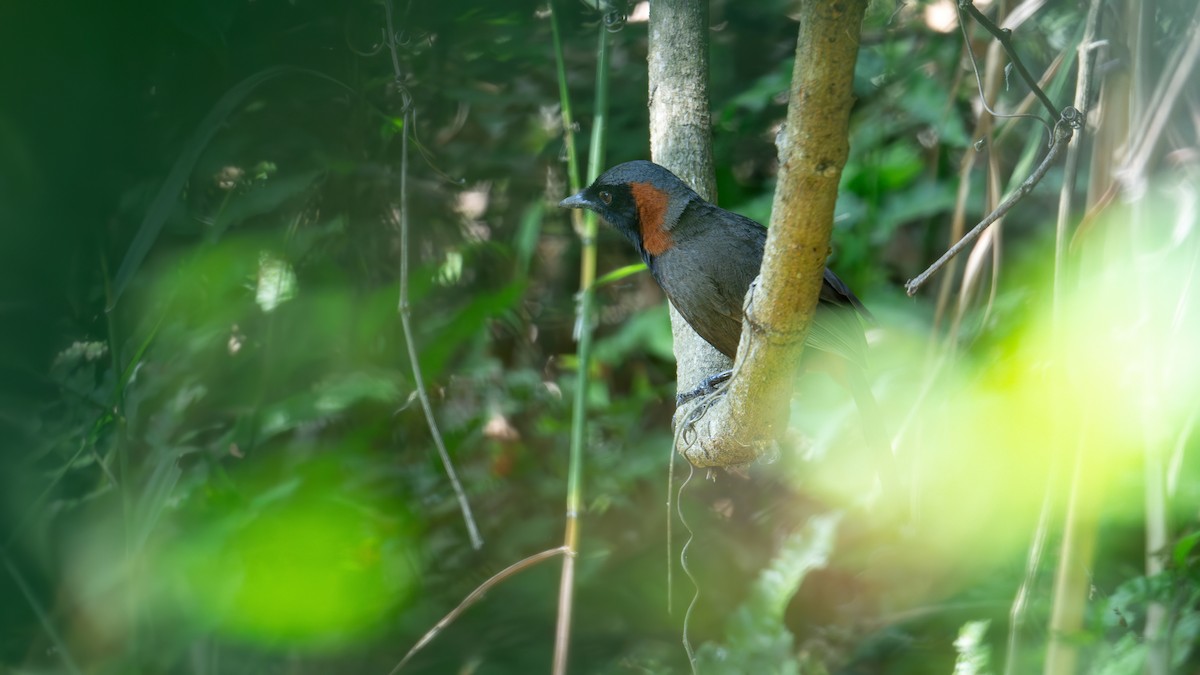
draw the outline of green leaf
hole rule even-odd
[[[647,269],[646,263],[636,263],[613,270],[602,276],[594,282],[594,286],[599,287],[618,281],[634,274],[639,273]]]
[[[806,573],[825,564],[832,549],[835,532],[840,515],[828,514],[812,518],[804,528],[792,533],[783,543],[771,564],[760,573],[746,601],[729,617],[726,642],[722,645],[706,642],[698,652],[699,671],[706,673],[797,673],[799,667],[795,660],[793,637],[783,623],[784,612],[788,602],[798,589]]]
[[[539,200],[534,202],[522,215],[517,231],[514,236],[513,245],[515,256],[519,264],[519,268],[524,274],[528,274],[531,260],[536,249],[541,228],[545,208],[543,202]]]
[[[1196,531],[1179,539],[1174,548],[1173,553],[1173,558],[1177,567],[1184,569],[1188,567],[1188,560],[1193,550],[1200,541],[1200,531]]]
[[[592,350],[592,357],[597,363],[619,365],[632,355],[648,354],[668,362],[674,361],[673,340],[666,302],[630,316],[615,333],[596,340]]]

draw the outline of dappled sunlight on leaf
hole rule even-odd
[[[1079,517],[1135,522],[1142,514],[1140,484],[1145,452],[1171,446],[1188,425],[1200,393],[1200,300],[1185,290],[1200,285],[1200,274],[1192,248],[1131,239],[1131,249],[1101,267],[1081,272],[1080,282],[1064,295],[1060,316],[1055,317],[1049,274],[1034,282],[1036,303],[1025,308],[1023,321],[999,340],[954,360],[927,361],[925,337],[891,331],[872,354],[885,371],[878,389],[892,432],[901,434],[895,449],[902,476],[876,472],[858,434],[859,418],[831,382],[802,380],[796,423],[812,432],[811,462],[787,464],[802,489],[831,503],[895,519],[909,541],[901,547],[880,546],[881,564],[910,570],[914,577],[906,592],[930,602],[951,593],[962,575],[1019,561],[1026,551],[1050,476],[1057,475],[1053,489],[1063,491],[1063,476],[1077,450],[1081,452],[1091,491],[1107,497]],[[878,503],[880,480],[898,480],[904,485],[889,503]],[[1118,211],[1110,214],[1103,227],[1122,228],[1125,215]]]
[[[297,281],[295,273],[287,262],[266,252],[260,252],[257,284],[255,300],[264,312],[271,312],[283,303],[293,298],[297,291]]]
[[[114,539],[99,534],[113,531],[102,527],[79,541],[73,561],[75,584],[90,618],[91,630],[104,630],[108,640],[120,640],[129,630],[128,611],[145,621],[190,632],[211,632],[262,646],[325,650],[341,648],[367,638],[384,628],[387,617],[406,602],[419,573],[420,549],[413,520],[402,503],[353,488],[350,476],[331,459],[292,469],[278,462],[264,462],[238,482],[239,499],[217,499],[199,492],[169,509],[142,551],[128,558]],[[131,598],[132,606],[113,601],[119,598]]]

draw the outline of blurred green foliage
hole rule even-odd
[[[158,673],[387,672],[417,639],[482,581],[515,560],[559,544],[574,357],[573,326],[579,245],[566,217],[549,206],[567,192],[550,31],[543,9],[524,3],[395,3],[402,83],[395,83],[378,1],[337,3],[178,0],[162,3],[7,3],[0,12],[0,219],[0,546],[0,665],[16,672]],[[960,561],[932,564],[912,595],[946,610],[868,630],[872,638],[804,634],[793,595],[827,545],[807,536],[829,523],[827,496],[853,483],[852,408],[824,379],[809,378],[794,417],[808,440],[749,478],[693,479],[682,504],[695,535],[689,559],[703,591],[688,627],[707,672],[796,672],[799,663],[884,662],[895,672],[951,672],[959,626],[989,618],[994,664],[1023,557],[1019,527]],[[572,672],[686,672],[680,621],[691,587],[676,571],[673,614],[667,612],[664,493],[674,392],[670,331],[663,298],[646,273],[618,274],[599,289],[572,664]],[[831,264],[902,339],[923,345],[932,313],[929,300],[902,301],[900,284],[944,249],[961,158],[972,149],[974,82],[963,74],[961,36],[930,31],[916,8],[885,2],[871,8],[856,77],[852,151],[844,176]],[[766,223],[776,170],[773,138],[783,116],[796,32],[784,0],[744,3],[712,2],[712,105],[720,203]],[[433,641],[406,672],[527,673],[549,667],[558,570],[546,564],[505,582]],[[1182,664],[1197,633],[1195,534],[1181,541],[1169,573],[1145,579],[1133,527],[1105,549],[1110,596],[1093,616],[1096,672],[1132,672],[1146,651],[1131,630],[1152,599],[1181,603],[1175,653]],[[420,410],[397,314],[399,133],[416,141],[410,162],[411,298],[420,361],[438,420],[487,542],[473,552]],[[610,163],[647,157],[646,23],[629,22],[614,35]],[[970,312],[965,325],[984,365],[1009,358],[1003,337],[1027,312],[1039,280],[1014,274],[988,313]],[[557,1],[576,118],[588,126],[597,12],[581,3]],[[1021,46],[1040,64],[1073,43],[1082,13],[1075,5],[1047,8],[1021,34]],[[1041,256],[1056,176],[1008,218],[1012,250]],[[881,354],[882,389],[921,380],[918,363]],[[1011,164],[1040,141],[1032,124],[994,147],[999,161]],[[636,261],[619,237],[603,231],[600,274]],[[945,482],[968,487],[988,471],[960,457]],[[955,550],[988,516],[974,515],[939,544]],[[808,459],[836,454],[830,470],[812,473]],[[905,577],[911,569],[888,563],[881,576]],[[415,129],[404,130],[402,110],[415,107]],[[984,211],[977,195],[967,206],[968,222]]]

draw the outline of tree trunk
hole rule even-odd
[[[708,4],[703,0],[653,0],[650,5],[649,36],[649,98],[651,159],[677,175],[694,189],[702,198],[715,203],[716,195],[712,153],[710,110],[708,94]],[[692,390],[706,376],[729,369],[733,363],[694,332],[672,305],[670,309],[677,366],[677,389],[682,392]]]
[[[716,402],[684,405],[676,414],[676,425],[692,426],[691,433],[683,434],[685,446],[677,449],[696,466],[726,466],[751,462],[768,449],[786,426],[793,373],[814,314],[827,258],[838,184],[848,153],[848,126],[854,70],[866,0],[807,1],[800,4],[800,24],[786,127],[780,147],[780,173],[760,280],[750,291],[734,377]],[[714,196],[707,86],[707,4],[682,0],[653,0],[650,9],[650,107],[652,159],[675,172],[708,200]],[[730,362],[695,334],[676,313],[672,312],[679,390],[687,391],[704,377],[727,369]]]

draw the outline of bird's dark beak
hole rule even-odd
[[[561,201],[558,205],[561,208],[592,208],[591,202],[584,197],[584,192],[582,191]]]

